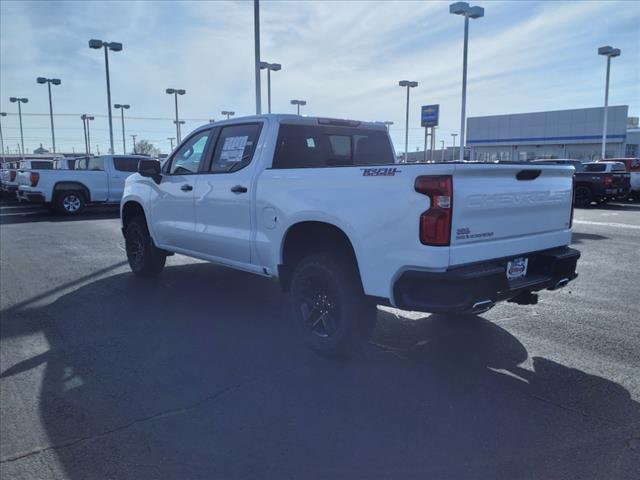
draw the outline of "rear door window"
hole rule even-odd
[[[385,131],[370,129],[317,125],[284,125],[280,126],[277,143],[277,147],[272,167],[277,169],[296,168],[314,168],[365,165],[377,165],[394,164],[394,159],[389,140]]]
[[[210,172],[215,173],[229,173],[240,170],[251,163],[256,147],[262,127],[262,123],[252,123],[254,124],[235,125],[223,127],[220,132],[211,164]]]
[[[139,159],[130,157],[114,157],[113,161],[114,163],[114,168],[119,171],[130,172],[136,172],[138,167]]]

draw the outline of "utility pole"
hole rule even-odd
[[[174,142],[175,138],[173,137],[169,137],[167,138],[170,142],[170,147],[172,152],[174,148]]]

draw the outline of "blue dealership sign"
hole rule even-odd
[[[439,113],[439,104],[435,105],[430,105],[422,106],[421,111],[421,125],[424,127],[433,127],[438,125]]]

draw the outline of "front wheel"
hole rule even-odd
[[[326,356],[345,357],[352,353],[365,342],[375,325],[377,312],[376,305],[364,295],[355,265],[347,258],[325,253],[308,255],[298,263],[294,270],[291,281],[291,308],[293,318],[306,343],[314,350]]]
[[[125,233],[125,245],[128,262],[133,273],[139,276],[153,276],[157,275],[163,270],[166,260],[166,255],[154,245],[147,228],[146,222],[143,217],[135,217],[128,223]]]

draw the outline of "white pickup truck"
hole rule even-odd
[[[326,354],[345,355],[369,333],[376,317],[376,304],[387,304],[403,309],[430,312],[482,313],[503,299],[526,305],[537,303],[537,290],[561,288],[575,278],[579,252],[568,247],[571,241],[573,167],[550,165],[465,163],[397,164],[387,131],[382,124],[284,115],[264,115],[224,121],[197,129],[180,144],[162,167],[155,161],[140,161],[139,173],[128,178],[121,204],[121,219],[129,264],[135,275],[156,275],[163,269],[167,254],[178,253],[264,276],[278,278],[285,291],[290,291],[291,313],[311,347]]]
[[[73,169],[56,168],[47,170],[25,169],[19,172],[17,177],[18,187],[17,196],[19,200],[45,204],[66,215],[74,215],[80,213],[87,204],[119,204],[124,188],[125,179],[130,175],[136,172],[139,159],[149,159],[143,156],[119,155],[75,158],[72,163],[67,163],[66,168],[72,165]]]

